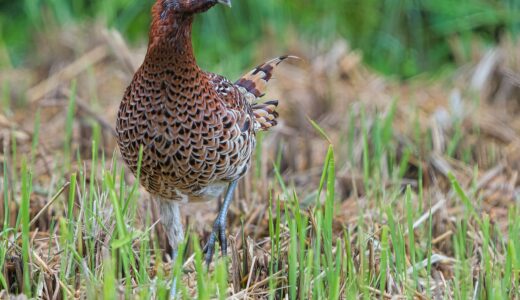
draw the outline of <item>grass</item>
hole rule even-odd
[[[359,63],[344,71],[343,62],[351,63],[351,51],[334,60],[335,54],[326,52],[306,57],[308,64],[296,64],[281,70],[270,91],[281,100],[279,129],[260,135],[252,168],[240,186],[229,214],[229,257],[217,258],[209,270],[204,267],[201,246],[210,232],[216,203],[184,208],[187,235],[176,262],[169,261],[167,244],[153,203],[123,165],[115,149],[114,140],[102,121],[112,124],[120,96],[129,77],[114,56],[106,56],[103,63],[85,66],[86,71],[66,80],[44,99],[25,101],[25,86],[6,80],[2,82],[0,124],[2,175],[0,217],[0,298],[14,293],[39,298],[167,298],[172,277],[182,298],[218,299],[370,299],[411,298],[428,299],[515,299],[520,297],[520,241],[520,226],[518,196],[517,142],[520,130],[516,121],[517,103],[505,98],[506,113],[483,96],[476,102],[464,69],[435,81],[420,78],[402,83],[381,78]],[[460,34],[470,44],[479,44],[481,39],[470,39],[474,32],[504,25],[513,33],[517,25],[505,16],[504,7],[515,7],[515,2],[466,1],[454,10],[443,1],[432,3],[367,1],[358,8],[364,13],[386,6],[388,18],[377,19],[368,12],[366,22],[357,22],[355,11],[348,10],[349,19],[325,15],[330,8],[342,13],[353,2],[329,1],[311,3],[300,16],[295,1],[238,2],[232,11],[216,10],[199,21],[197,47],[210,49],[198,59],[206,63],[239,46],[225,41],[249,41],[237,53],[238,58],[210,68],[234,73],[251,59],[260,43],[248,43],[254,36],[271,28],[302,27],[302,48],[318,35],[328,31],[348,36],[361,48],[376,34],[374,52],[365,52],[368,61],[384,70],[393,63],[402,64],[399,75],[411,75],[424,67],[413,66],[420,57],[402,55],[414,47],[390,47],[402,61],[377,62],[376,53],[386,53],[384,41],[400,44],[389,32],[426,38],[431,30],[443,37]],[[56,0],[47,2],[19,1],[34,25],[44,25],[49,18],[60,25],[84,17],[104,11],[105,22],[124,31],[127,36],[142,35],[143,4],[123,1],[82,3]],[[449,120],[436,126],[436,115],[454,88],[461,89],[461,100],[469,115],[449,114]],[[516,53],[503,45],[504,61],[497,69],[515,70]],[[404,12],[411,32],[400,31],[402,18],[391,19]],[[422,16],[432,17],[433,27],[409,26],[420,24]],[[489,87],[505,84],[502,76],[493,74]],[[436,51],[423,64],[447,60]],[[254,25],[249,29],[232,25],[247,20]],[[262,25],[259,12],[272,16],[272,20]],[[319,68],[329,58],[338,68]],[[328,21],[318,26],[310,23],[318,16]],[[205,38],[218,33],[226,37],[219,41]],[[415,46],[428,48],[425,39],[417,39]],[[73,50],[78,57],[87,51],[79,46]],[[93,106],[95,117],[83,109]],[[482,16],[476,11],[493,6]],[[490,124],[479,119],[490,114]],[[483,51],[479,46],[465,54]],[[48,62],[43,68],[53,69],[54,65]],[[30,73],[37,78],[40,69]]]
[[[518,298],[518,281],[520,273],[520,246],[516,239],[508,239],[490,220],[489,215],[477,213],[481,210],[471,192],[463,188],[454,175],[449,175],[452,188],[466,212],[458,216],[452,243],[453,259],[432,261],[432,254],[438,251],[432,244],[432,222],[431,201],[420,210],[416,209],[419,200],[424,197],[422,186],[385,188],[381,183],[381,167],[385,160],[393,162],[389,171],[397,180],[402,177],[400,162],[393,158],[395,145],[391,138],[395,112],[395,103],[387,115],[374,118],[371,129],[361,127],[363,144],[364,185],[368,187],[364,206],[371,207],[371,224],[364,221],[365,213],[360,207],[358,223],[338,223],[337,214],[340,205],[336,191],[336,159],[334,146],[330,145],[324,158],[321,178],[316,189],[315,206],[307,211],[301,208],[298,194],[279,175],[277,193],[271,195],[268,207],[268,246],[264,296],[278,300],[288,295],[289,299],[321,299],[384,298],[397,288],[405,298],[433,298],[436,291],[442,290],[456,299]],[[102,297],[112,299],[120,296],[147,299],[151,297],[166,298],[172,271],[178,279],[178,287],[184,298],[210,299],[216,297],[223,300],[229,295],[228,270],[238,268],[249,284],[254,272],[262,272],[251,265],[258,256],[241,267],[240,262],[220,258],[212,271],[205,270],[199,239],[193,234],[181,249],[192,249],[186,253],[181,253],[174,268],[164,269],[159,241],[148,218],[143,226],[136,223],[137,184],[126,185],[125,170],[114,158],[108,165],[104,159],[98,160],[97,142],[92,142],[91,171],[83,166],[70,176],[58,180],[58,186],[69,183],[68,193],[63,196],[63,214],[50,222],[55,244],[48,249],[60,258],[55,280],[59,281],[58,293],[67,299],[78,292],[92,298]],[[23,293],[30,297],[45,297],[47,291],[43,290],[49,275],[37,248],[38,232],[28,226],[35,220],[30,218],[33,163],[23,163],[19,174],[20,190],[16,192],[5,175],[3,186],[5,211],[1,237],[0,267],[5,271],[0,274],[1,288],[14,293]],[[508,236],[519,236],[520,220],[515,217],[518,207],[514,204],[509,211]],[[452,269],[455,275],[445,283],[430,277],[431,271],[442,266]],[[22,280],[12,273],[6,257],[22,262]],[[195,286],[180,284],[190,272],[195,272]],[[19,198],[20,207],[10,216],[9,202]],[[181,268],[183,262],[189,255],[193,261]],[[313,123],[321,135],[326,136],[324,129]],[[240,250],[244,260],[247,250],[244,244]],[[4,175],[14,165],[4,164]],[[366,124],[367,115],[361,114],[361,124]],[[21,251],[19,245],[12,236],[21,237]],[[18,219],[14,227],[9,225],[12,219]],[[421,224],[416,223],[422,215],[426,215]],[[8,190],[14,192],[15,198],[11,200]],[[67,129],[65,139],[72,137]],[[68,113],[65,122],[72,122]],[[55,189],[48,194],[60,194]],[[74,101],[71,96],[69,110]],[[94,176],[100,170],[101,177]]]
[[[394,0],[388,1],[324,0],[320,2],[291,0],[282,1],[266,0],[262,1],[234,1],[232,10],[218,9],[211,11],[197,22],[195,28],[195,46],[205,67],[212,66],[236,76],[254,61],[258,53],[266,50],[264,36],[271,36],[269,44],[276,44],[278,49],[287,49],[294,35],[305,38],[312,44],[323,43],[328,46],[338,38],[347,38],[354,48],[361,50],[367,63],[380,72],[406,78],[428,71],[437,72],[444,67],[452,66],[453,62],[462,63],[472,59],[471,44],[477,37],[480,43],[488,45],[497,41],[502,34],[517,35],[520,29],[520,7],[516,0],[475,0],[463,1],[455,5],[451,0],[430,1]],[[101,21],[109,27],[115,27],[133,41],[145,41],[149,22],[149,8],[153,1],[133,1],[125,0],[109,1],[25,0],[10,4],[0,4],[0,31],[2,35],[0,42],[9,54],[7,60],[0,61],[3,66],[20,65],[30,58],[34,36],[45,36],[59,26],[69,26],[80,21],[88,23],[94,18]],[[234,60],[221,60],[228,53],[234,53]]]

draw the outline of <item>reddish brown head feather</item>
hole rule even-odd
[[[208,10],[220,2],[217,0],[157,0],[154,5],[154,9],[157,9],[158,13],[152,16],[158,16],[163,19],[167,18],[174,14],[180,15],[195,14],[204,12]],[[230,5],[230,3],[225,3],[226,5]]]

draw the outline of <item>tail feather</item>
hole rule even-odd
[[[278,114],[276,111],[278,104],[278,100],[265,101],[267,102],[254,104],[253,103],[252,108],[255,119],[255,130],[267,130],[277,124],[277,120]]]
[[[240,78],[235,84],[236,85],[243,88],[248,93],[252,94],[253,98],[258,98],[262,97],[265,93],[266,87],[267,82],[272,78],[275,67],[285,60],[289,58],[299,58],[295,56],[281,56],[266,62],[258,66],[254,69]]]
[[[279,102],[276,100],[267,101],[262,103],[256,103],[256,101],[264,95],[266,90],[266,85],[273,76],[273,71],[280,63],[289,58],[299,58],[294,56],[281,56],[264,63],[258,66],[254,69],[240,78],[235,84],[250,104],[255,118],[254,127],[256,131],[261,130],[267,130],[277,124],[278,113],[276,111]]]

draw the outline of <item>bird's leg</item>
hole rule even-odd
[[[161,222],[168,237],[170,245],[172,249],[171,257],[172,263],[172,276],[176,276],[173,273],[175,263],[176,263],[178,252],[178,247],[180,243],[184,240],[184,233],[180,215],[179,204],[174,201],[159,199],[160,214],[161,218]],[[175,299],[176,295],[176,279],[177,278],[173,277],[170,292],[170,299]]]
[[[213,225],[213,230],[211,234],[207,243],[204,248],[205,256],[205,260],[208,267],[210,265],[213,256],[216,240],[218,239],[221,246],[222,255],[225,256],[227,253],[227,241],[226,232],[227,216],[227,212],[232,200],[234,191],[237,185],[237,180],[230,183],[227,189],[222,206],[216,219]]]

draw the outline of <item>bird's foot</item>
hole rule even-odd
[[[232,199],[233,193],[237,185],[237,180],[235,180],[230,183],[228,188],[221,208],[216,220],[213,225],[213,229],[208,241],[204,248],[205,258],[206,264],[209,268],[214,253],[216,240],[218,239],[220,243],[222,254],[224,257],[227,253],[227,243],[226,232],[227,212]]]
[[[222,256],[225,256],[227,253],[227,248],[226,225],[226,219],[218,216],[214,224],[212,232],[203,250],[205,254],[205,261],[208,268],[212,260],[215,249],[216,242],[218,238],[221,248]]]

